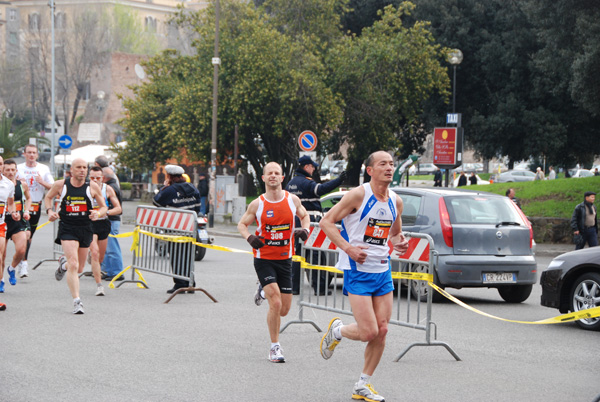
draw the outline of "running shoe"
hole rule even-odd
[[[95,296],[103,296],[105,295],[103,286],[101,285],[97,287],[97,292],[96,290]]]
[[[12,269],[11,271],[10,267],[7,267],[7,269],[9,276],[9,283],[14,286],[17,282],[15,269]]]
[[[84,314],[83,303],[80,301],[82,300],[78,300],[74,301],[74,307],[73,314]]]
[[[276,345],[270,349],[269,358],[270,361],[276,363],[285,363],[285,359],[282,353],[282,350],[280,346]]]
[[[371,384],[367,384],[360,387],[357,382],[354,387],[353,392],[352,399],[359,400],[364,400],[370,402],[383,402],[385,401],[384,397],[380,396],[374,389]]]
[[[337,327],[342,325],[342,320],[338,317],[334,317],[330,322],[327,331],[322,338],[320,346],[321,354],[324,359],[329,359],[332,355],[336,346],[339,344],[340,340],[336,339],[332,331]]]
[[[254,301],[257,306],[260,306],[265,299],[264,294],[264,292],[261,284],[259,282],[257,290],[255,293],[254,297]]]
[[[4,293],[5,289],[5,284],[3,280],[1,281],[0,282],[0,293]]]
[[[6,310],[6,305],[2,303],[0,303],[0,311]]]
[[[21,278],[28,277],[28,265],[27,261],[21,261],[18,266],[18,271],[20,279]]]
[[[67,260],[65,256],[64,255],[59,258],[58,264],[59,264],[57,269],[55,273],[55,277],[57,281],[61,281],[63,278],[66,271],[66,266]]]

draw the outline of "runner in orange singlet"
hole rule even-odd
[[[282,189],[283,175],[281,166],[274,161],[264,166],[262,178],[266,186],[266,192],[258,198],[250,203],[246,212],[238,224],[238,230],[253,248],[254,257],[254,264],[260,284],[269,303],[269,310],[267,316],[267,322],[271,340],[271,348],[269,354],[269,360],[276,363],[281,363],[285,361],[279,341],[279,334],[281,317],[286,316],[291,306],[292,298],[291,262],[294,249],[294,236],[304,240],[308,239],[308,229],[310,225],[310,218],[298,197]],[[258,227],[255,234],[250,234],[248,226],[256,221]],[[298,216],[301,222],[302,228],[294,229],[294,216]],[[260,288],[258,293],[260,298]]]

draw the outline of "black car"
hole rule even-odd
[[[562,313],[574,312],[600,306],[600,247],[592,247],[565,253],[555,258],[541,276],[540,283],[542,287],[541,304],[548,307],[556,308]],[[587,330],[600,330],[600,317],[583,319],[576,322],[580,327]]]

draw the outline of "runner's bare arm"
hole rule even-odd
[[[300,220],[302,229],[304,229],[309,230],[310,226],[310,217],[308,213],[304,207],[302,205],[300,199],[296,195],[290,194],[296,208],[296,215]]]
[[[237,228],[243,238],[247,240],[250,234],[248,227],[256,220],[256,213],[258,209],[258,203],[260,202],[256,199],[250,203],[246,211],[240,220],[238,224]]]
[[[9,197],[7,200],[7,210],[11,215],[11,216],[14,221],[18,221],[20,220],[20,216],[16,209],[14,202],[14,197]]]
[[[96,200],[97,205],[100,207],[91,211],[89,216],[90,220],[95,221],[100,217],[105,216],[107,209],[108,209],[105,203],[104,197],[102,195],[101,191],[100,186],[91,180],[89,184],[90,185],[90,189],[92,197]]]
[[[54,221],[60,217],[57,212],[53,210],[53,206],[52,206],[54,198],[60,195],[61,190],[64,184],[64,179],[54,182],[50,189],[44,198],[44,206],[47,213],[49,221]]]
[[[108,216],[110,210],[110,215],[118,215],[122,213],[122,208],[120,203],[113,188],[109,186],[107,186],[107,196],[111,203],[113,207],[111,210],[107,208],[106,215]]]
[[[403,202],[401,198],[397,195],[396,200],[397,217],[393,224],[391,228],[390,235],[390,240],[393,246],[394,250],[398,252],[400,255],[405,253],[408,249],[408,241],[405,237],[402,232],[402,224],[401,217],[403,210]]]
[[[366,259],[367,255],[364,250],[369,247],[365,245],[352,245],[343,238],[336,226],[336,222],[340,221],[351,213],[355,213],[361,206],[364,195],[364,189],[362,186],[356,188],[345,194],[342,198],[332,209],[327,212],[319,224],[320,228],[324,231],[327,236],[336,246],[344,251],[351,258],[355,261],[362,264]]]
[[[30,219],[30,213],[29,213],[31,206],[31,198],[28,185],[26,184],[22,184],[22,186],[23,192],[26,198],[26,199],[23,211],[23,217],[26,221]]]

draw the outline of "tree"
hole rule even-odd
[[[28,144],[30,138],[36,138],[38,142],[45,144],[49,144],[48,140],[39,136],[31,127],[30,123],[25,123],[18,126],[13,125],[14,118],[9,116],[5,111],[0,118],[0,147],[4,149],[2,156],[6,159],[11,158],[17,155],[17,150],[22,147]]]
[[[331,50],[327,63],[331,69],[330,74],[331,86],[344,100],[344,120],[336,129],[329,144],[329,150],[337,151],[343,143],[347,144],[351,180],[357,185],[362,162],[370,152],[382,149],[399,150],[398,156],[406,157],[421,145],[425,138],[422,115],[425,102],[433,96],[447,97],[449,82],[446,70],[440,63],[445,51],[434,40],[425,23],[417,22],[407,28],[402,21],[415,7],[409,3],[404,3],[398,8],[387,6],[381,15],[381,20],[374,23],[372,27],[363,30],[361,36],[348,36]]]
[[[274,161],[281,163],[286,174],[291,173],[298,155],[296,139],[300,132],[308,128],[325,137],[340,120],[341,115],[337,99],[325,83],[326,71],[318,55],[310,52],[268,24],[266,16],[249,4],[235,1],[221,1],[220,56],[222,60],[219,81],[219,158],[226,158],[233,148],[234,125],[238,124],[243,155],[258,173],[267,162]],[[197,36],[192,45],[197,53],[192,56],[182,56],[175,52],[166,52],[148,61],[150,82],[136,88],[136,99],[125,100],[131,116],[122,123],[128,136],[128,147],[133,149],[123,159],[129,166],[140,164],[149,165],[148,155],[139,155],[131,145],[152,144],[154,161],[163,162],[169,157],[179,157],[183,147],[189,156],[197,160],[210,160],[212,97],[212,67],[209,62],[213,56],[214,36],[214,9],[211,7],[200,12],[179,14],[177,23],[194,27]]]

